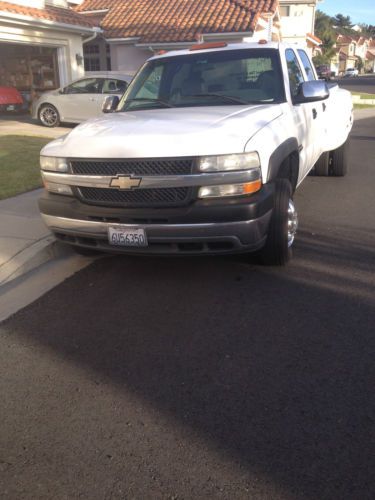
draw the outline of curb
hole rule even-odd
[[[67,254],[69,251],[66,247],[58,243],[53,235],[49,235],[38,240],[19,252],[7,262],[0,267],[0,288],[11,281],[29,272],[50,260]]]

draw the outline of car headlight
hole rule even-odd
[[[68,161],[64,158],[63,158],[44,156],[40,155],[40,166],[42,170],[51,171],[62,172],[68,172],[69,168]]]
[[[199,170],[203,172],[229,171],[240,170],[247,170],[260,167],[260,159],[257,152],[249,152],[251,153],[232,154],[228,155],[212,156],[201,157],[199,160]]]

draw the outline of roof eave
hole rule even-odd
[[[35,27],[53,29],[61,31],[78,32],[82,34],[91,34],[97,32],[103,32],[99,27],[91,27],[72,24],[63,23],[50,20],[41,19],[30,16],[28,16],[7,12],[9,11],[0,11],[0,19],[2,19],[8,23],[12,23],[20,25],[31,25]]]
[[[136,47],[140,48],[155,49],[164,49],[171,48],[175,49],[180,48],[184,48],[188,47],[197,42],[197,40],[193,39],[189,41],[182,41],[160,42],[158,41],[142,42],[140,37],[138,38],[127,38],[105,38],[108,43],[130,44],[135,42]],[[239,36],[242,37],[249,37],[253,36],[254,31],[247,31],[243,32],[236,32],[214,33],[201,33],[202,41],[209,41],[213,39],[228,40],[232,39]],[[140,43],[136,42],[140,41]]]

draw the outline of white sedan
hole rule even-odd
[[[32,111],[32,117],[39,120],[41,124],[47,127],[56,127],[62,122],[75,123],[79,123],[91,118],[101,115],[103,103],[107,95],[116,95],[121,97],[127,88],[133,76],[117,73],[112,73],[107,75],[99,74],[92,74],[88,77],[77,80],[66,86],[50,92],[43,93],[38,99],[33,102]]]
[[[358,76],[359,74],[358,69],[354,68],[347,68],[344,75],[346,77],[351,77]]]

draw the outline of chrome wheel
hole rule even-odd
[[[58,125],[59,121],[59,116],[57,111],[56,108],[50,105],[46,105],[41,108],[41,109],[39,113],[39,117],[41,122],[44,126],[51,127]]]
[[[291,247],[294,241],[298,226],[298,215],[294,204],[292,200],[293,199],[289,199],[288,208],[287,230],[288,236],[288,247]]]

